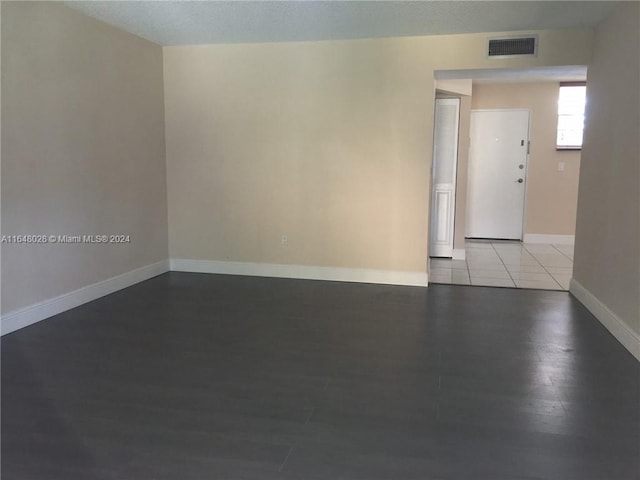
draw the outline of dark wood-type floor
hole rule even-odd
[[[569,293],[441,285],[419,288],[193,274],[169,273],[75,309],[2,338],[2,480],[40,479],[49,480],[328,479],[615,480],[640,478],[640,365]]]

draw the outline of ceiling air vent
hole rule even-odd
[[[504,38],[489,39],[488,50],[488,57],[494,57],[523,56],[532,56],[536,55],[537,45],[537,36],[528,36],[530,37],[513,38],[515,37]]]

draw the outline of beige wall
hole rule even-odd
[[[448,93],[457,95],[472,96],[473,82],[471,79],[440,79],[435,81],[435,86],[436,90],[444,93]]]
[[[618,7],[610,18],[597,29],[593,61],[589,67],[587,88],[588,104],[580,177],[574,268],[574,278],[634,331],[640,333],[640,138],[638,129],[640,124],[640,3],[628,2]]]
[[[412,271],[425,259],[427,218],[419,207],[427,204],[427,168],[424,154],[426,122],[410,104],[415,100],[425,107],[431,79],[394,49],[395,43],[361,42],[338,42],[165,48],[165,80],[169,189],[170,257],[182,258],[366,268]],[[288,246],[281,245],[281,235],[288,235]],[[410,83],[417,77],[425,88]]]
[[[538,83],[519,83],[475,84],[473,90],[472,109],[511,109],[522,108],[531,110],[530,125],[530,136],[531,146],[528,166],[524,233],[532,234],[574,235],[575,229],[580,162],[580,151],[556,151],[557,119],[557,108],[559,84],[554,82],[540,82]],[[559,162],[564,162],[564,171],[558,171]]]
[[[166,181],[163,115],[162,54],[160,47],[53,3],[2,2],[2,235],[35,234],[130,234],[132,243],[125,245],[2,245],[2,313],[8,312],[46,300],[133,269],[167,258]]]
[[[365,268],[417,272],[426,271],[435,70],[586,64],[590,57],[592,34],[589,30],[540,31],[539,57],[524,59],[486,59],[486,34],[345,41],[175,47],[164,48],[165,97],[168,180],[170,257],[179,258]],[[289,246],[281,245],[281,236],[287,234]]]

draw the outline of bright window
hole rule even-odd
[[[558,106],[557,149],[581,149],[583,138],[584,116],[586,99],[586,84],[560,84]]]

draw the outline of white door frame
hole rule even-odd
[[[527,133],[527,151],[524,172],[525,172],[524,179],[524,195],[522,217],[522,228],[520,234],[520,242],[524,241],[526,217],[528,194],[528,174],[530,158],[531,133],[532,115],[531,109],[527,108],[498,108],[496,109],[473,109],[470,111],[470,115],[474,112],[501,112],[526,111],[529,117]],[[468,183],[472,179],[468,176]],[[467,193],[469,189],[467,185]],[[465,239],[466,238],[466,231],[465,234]]]

